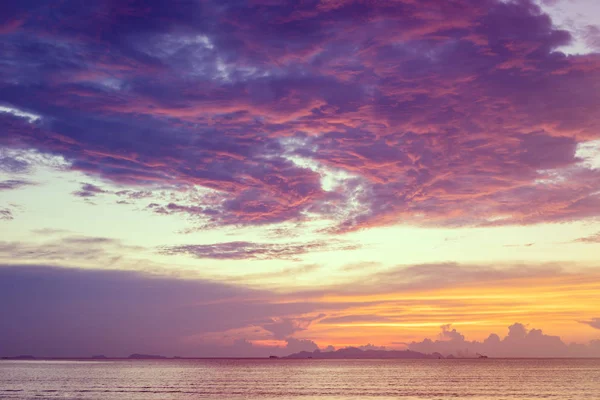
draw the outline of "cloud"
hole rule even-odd
[[[3,190],[13,190],[22,188],[28,186],[35,185],[35,183],[25,180],[13,180],[15,179],[11,180],[0,181],[0,191]]]
[[[600,26],[589,25],[584,28],[584,39],[588,47],[596,51],[600,51]]]
[[[463,264],[449,262],[408,265],[399,265],[386,268],[379,268],[366,276],[361,276],[352,284],[340,286],[339,290],[343,293],[391,293],[401,291],[431,290],[441,288],[457,288],[479,283],[487,283],[507,281],[516,281],[530,279],[541,279],[570,274],[565,266],[553,263],[543,264],[522,264],[518,263],[502,265],[476,264]],[[570,266],[572,273],[579,270],[577,265]],[[589,271],[597,271],[597,269],[590,268]]]
[[[11,210],[7,208],[0,208],[0,220],[9,221],[14,219],[13,214]]]
[[[373,315],[344,315],[342,316],[330,317],[322,319],[318,322],[321,324],[350,324],[358,322],[380,322],[393,321],[393,318],[383,316]]]
[[[287,355],[303,351],[312,352],[319,349],[318,345],[313,341],[308,339],[304,339],[288,338],[286,341],[285,351],[285,355]]]
[[[278,270],[258,273],[252,273],[229,278],[227,279],[232,282],[249,283],[255,281],[260,282],[266,280],[295,278],[302,275],[309,274],[315,271],[322,269],[323,266],[318,264],[304,264],[306,265],[295,266],[283,268]]]
[[[0,332],[0,348],[4,355],[33,354],[37,356],[88,356],[94,354],[104,354],[112,356],[124,356],[136,352],[194,356],[269,356],[270,348],[249,345],[243,338],[239,343],[231,345],[189,340],[190,337],[251,326],[269,318],[276,321],[294,314],[310,312],[316,306],[299,304],[278,304],[274,293],[204,280],[189,280],[137,272],[60,268],[47,266],[23,265],[1,265],[0,270],[0,315],[3,321],[11,321]],[[312,346],[309,341],[287,338],[288,350],[281,349],[281,353]]]
[[[600,318],[592,318],[594,319],[584,321],[580,321],[581,323],[586,324],[592,327],[593,328],[600,329]]]
[[[575,242],[592,244],[596,243],[600,243],[600,232],[587,237],[585,237],[579,238],[574,241]]]
[[[69,233],[69,231],[67,230],[52,228],[42,228],[38,229],[33,229],[31,232],[37,235],[47,236],[60,235]]]
[[[64,231],[46,230],[37,234],[51,235],[52,239],[41,243],[33,243],[18,241],[0,241],[0,258],[12,262],[59,262],[73,264],[84,262],[92,262],[101,263],[107,267],[113,266],[116,262],[123,261],[124,253],[139,252],[144,249],[139,246],[133,246],[122,243],[120,240],[103,237],[75,236],[61,236]]]
[[[99,194],[109,193],[108,191],[101,188],[99,186],[88,183],[84,183],[86,184],[82,184],[81,189],[78,191],[73,192],[73,195],[84,198],[94,197]]]
[[[449,325],[442,326],[442,332],[437,340],[426,339],[420,342],[413,342],[408,345],[409,349],[429,353],[438,352],[445,355],[453,355],[463,357],[476,357],[478,353],[496,357],[567,357],[574,356],[597,357],[600,353],[600,348],[593,342],[588,345],[567,345],[559,337],[545,334],[539,329],[529,329],[521,323],[515,323],[508,327],[508,334],[502,339],[496,334],[492,333],[483,342],[466,340],[464,336]]]
[[[256,341],[249,340],[244,338],[234,340],[231,344],[210,348],[206,348],[205,356],[212,357],[240,357],[240,353],[247,357],[265,357],[273,355],[282,357],[294,353],[304,351],[312,352],[319,349],[318,345],[314,342],[308,339],[303,339],[289,338],[278,344],[267,345]]]
[[[0,171],[6,173],[17,174],[27,172],[29,171],[30,165],[26,161],[13,157],[3,154],[3,152],[0,152]]]
[[[115,193],[117,196],[124,197],[131,200],[137,200],[152,197],[152,192],[146,190],[142,191],[122,190]]]
[[[4,355],[33,354],[39,356],[85,356],[93,354],[124,356],[135,352],[187,356],[253,356],[284,355],[303,350],[310,351],[329,344],[368,343],[377,347],[391,345],[390,336],[401,334],[400,326],[427,325],[440,320],[469,321],[480,318],[483,307],[486,321],[505,321],[507,309],[515,316],[546,321],[556,318],[590,322],[595,320],[565,307],[565,299],[576,299],[578,304],[593,304],[593,295],[578,291],[583,284],[589,293],[593,291],[594,275],[553,275],[549,281],[538,281],[543,288],[540,292],[526,278],[521,284],[528,296],[521,298],[519,286],[509,279],[508,286],[517,292],[512,293],[498,283],[488,282],[486,287],[468,282],[459,288],[454,285],[429,291],[400,290],[391,286],[370,293],[381,297],[363,298],[350,294],[345,297],[335,290],[284,293],[205,279],[187,279],[157,273],[51,267],[28,259],[26,265],[0,265],[0,319],[11,322],[0,331],[0,347]],[[480,352],[493,356],[529,356],[592,355],[595,345],[565,345],[560,339],[515,323],[504,340],[492,335],[483,342],[470,341],[452,326],[445,325],[438,339],[412,343],[416,350],[469,355]],[[71,246],[84,249],[97,243],[107,246],[102,238],[67,237]],[[372,335],[371,325],[386,332],[386,338]],[[560,309],[556,312],[532,311],[541,303],[543,310]],[[550,297],[541,296],[542,303],[535,302],[541,293],[553,293]],[[22,251],[36,251],[41,254],[44,249],[23,248]],[[507,280],[499,276],[500,282],[507,286]],[[143,263],[146,270],[153,270]]]
[[[295,333],[306,330],[310,326],[313,321],[323,318],[326,314],[320,314],[314,317],[298,318],[279,318],[262,325],[262,328],[272,333],[275,339],[286,339]]]
[[[359,346],[358,347],[359,349],[365,351],[371,350],[380,351],[384,351],[388,349],[384,346],[378,346],[368,343],[370,344]]]
[[[269,224],[323,219],[334,233],[398,223],[441,226],[527,224],[583,219],[598,216],[600,206],[598,170],[583,165],[577,154],[578,147],[599,137],[600,61],[597,54],[567,56],[555,50],[571,42],[570,32],[560,30],[532,1],[458,0],[451,3],[428,1],[304,3],[191,2],[175,7],[165,0],[131,3],[125,8],[103,0],[91,6],[66,3],[49,9],[46,2],[31,0],[26,7],[5,7],[0,25],[6,61],[0,68],[0,94],[9,112],[0,113],[3,146],[57,156],[65,160],[70,168],[141,193],[158,186],[183,191],[201,187],[212,193],[200,202],[160,202],[154,212],[189,216],[208,226]],[[4,169],[18,170],[26,167],[13,161],[0,162]],[[75,194],[90,198],[100,192],[82,190]]]
[[[185,254],[200,258],[243,260],[253,259],[258,260],[283,259],[292,260],[298,260],[301,255],[311,252],[341,250],[351,250],[359,248],[359,245],[351,244],[339,240],[327,241],[329,242],[317,241],[302,243],[288,243],[284,244],[272,243],[262,243],[241,241],[220,243],[205,245],[189,245],[165,247],[161,251],[162,254],[172,255],[179,254]]]

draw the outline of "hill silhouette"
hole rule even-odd
[[[127,358],[132,359],[163,359],[167,358],[167,357],[159,355],[155,355],[139,354],[136,353],[132,354]]]
[[[317,350],[310,352],[304,351],[291,354],[282,358],[291,359],[369,359],[435,359],[444,358],[441,354],[437,353],[429,354],[422,353],[410,350],[364,350],[354,347],[348,347],[336,351],[324,352]]]

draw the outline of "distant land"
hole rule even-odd
[[[132,359],[166,359],[167,357],[159,355],[155,355],[139,354],[135,353],[133,354],[132,354],[127,358]]]
[[[161,355],[133,353],[127,357],[108,357],[104,355],[94,355],[90,357],[35,357],[31,355],[8,356],[0,357],[3,360],[167,360],[172,359],[176,360],[211,359],[450,359],[459,358],[452,355],[445,357],[441,354],[436,352],[431,354],[427,354],[410,350],[364,350],[354,347],[349,347],[338,350],[326,352],[318,350],[311,352],[304,351],[281,357],[274,356],[264,357],[183,357],[179,356],[169,357]],[[489,358],[478,354],[478,357],[468,357],[471,358]]]
[[[8,357],[2,357],[1,359],[20,360],[33,360],[37,359],[33,356],[31,355],[18,355],[20,356]]]
[[[324,352],[317,350],[310,352],[304,351],[283,357],[285,359],[368,359],[441,359],[445,357],[439,353],[427,354],[409,350],[363,350],[353,347],[349,347],[330,352]]]

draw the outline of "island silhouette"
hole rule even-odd
[[[354,347],[348,347],[339,350],[328,352],[324,352],[317,350],[310,352],[304,351],[288,355],[284,359],[441,359],[446,357],[439,353],[426,354],[410,350],[364,350]]]
[[[166,359],[167,357],[160,355],[154,355],[142,354],[134,353],[129,356],[128,359]]]
[[[193,357],[175,356],[171,357],[153,354],[133,353],[126,357],[108,357],[102,354],[83,357],[36,357],[32,355],[4,356],[0,359],[5,360],[109,360],[180,360],[185,359],[189,360],[198,359],[268,359],[272,360],[289,359],[454,359],[458,358],[481,359],[486,359],[489,357],[478,353],[473,357],[457,357],[452,354],[445,356],[438,352],[430,353],[426,353],[410,350],[390,350],[362,349],[355,347],[348,347],[332,351],[327,351],[315,350],[311,352],[307,351],[303,351],[283,356],[272,355],[264,357]]]

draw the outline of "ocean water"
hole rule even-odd
[[[600,399],[600,360],[571,359],[515,360],[488,359],[484,360],[200,360],[38,361],[0,361],[0,399],[195,399],[202,398],[225,399],[361,399],[369,398],[410,399]]]

